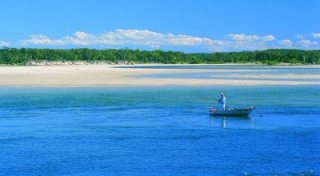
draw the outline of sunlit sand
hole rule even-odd
[[[160,69],[124,68],[118,68],[113,65],[53,65],[49,66],[0,66],[0,86],[15,86],[58,87],[72,87],[115,86],[198,86],[241,85],[295,85],[320,84],[319,80],[311,82],[309,79],[320,79],[320,74],[262,74],[256,75],[250,73],[222,75],[228,79],[194,79],[154,78],[146,78],[136,77],[145,74],[172,73],[192,73],[215,72],[217,75],[220,72],[226,72],[231,70],[219,69],[220,70],[197,69]],[[271,79],[272,80],[256,79],[257,78],[264,78],[299,79],[298,81],[288,80],[279,81]],[[231,72],[242,72],[245,70],[236,70],[236,69]],[[256,78],[253,80],[248,80],[248,79]],[[318,66],[309,66],[312,67],[320,67]]]

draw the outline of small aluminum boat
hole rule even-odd
[[[213,107],[209,108],[209,111],[210,115],[221,116],[248,116],[255,108],[253,105],[252,107],[242,108],[230,108],[225,110],[217,109]]]

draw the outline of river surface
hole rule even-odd
[[[252,86],[248,87],[232,86],[220,87],[153,87],[81,88],[21,88],[4,87],[0,88],[0,175],[6,176],[11,175],[70,175],[74,176],[119,175],[274,175],[320,175],[320,86]],[[222,91],[226,94],[229,107],[238,107],[255,105],[256,109],[248,118],[228,117],[210,117],[207,111],[208,107],[213,105]]]

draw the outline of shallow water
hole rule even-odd
[[[292,66],[280,66],[258,65],[140,65],[136,66],[134,65],[132,66],[119,66],[116,68],[127,68],[148,69],[195,69],[204,70],[202,69],[211,70],[228,70],[228,72],[235,70],[242,70],[242,71],[250,73],[255,72],[269,74],[303,74],[307,73],[314,74],[320,74],[320,70],[318,67],[314,67]]]
[[[221,80],[241,80],[245,81],[249,80],[274,81],[294,81],[292,82],[300,81],[309,82],[310,84],[314,84],[314,82],[320,82],[320,75],[319,73],[319,78],[311,78],[305,77],[301,78],[297,77],[289,77],[285,78],[273,77],[250,77],[253,76],[262,76],[267,73],[262,73],[261,71],[253,73],[251,72],[231,72],[227,71],[229,72],[221,72],[217,73],[207,72],[185,73],[165,73],[149,74],[145,74],[136,76],[136,77],[141,78],[159,78],[180,79],[200,79]],[[240,75],[241,77],[236,76],[236,75]],[[278,76],[281,75],[282,74],[278,74]],[[277,73],[273,73],[271,74],[275,74]],[[243,75],[248,75],[246,76]]]
[[[166,87],[106,88],[0,88],[0,175],[142,175],[210,175],[265,175],[282,174],[286,175],[303,174],[315,175],[320,173],[320,95],[319,86],[271,86],[235,87]],[[230,107],[236,107],[253,105],[257,107],[249,118],[240,118],[210,117],[207,112],[207,108],[215,101],[221,91],[225,92]]]
[[[182,72],[172,73],[164,73],[146,74],[135,76],[141,78],[153,78],[186,79],[199,79],[222,80],[241,80],[246,81],[250,80],[265,81],[280,81],[278,82],[287,81],[294,81],[292,82],[300,81],[309,82],[310,84],[314,84],[314,82],[320,82],[320,68],[313,67],[277,66],[267,66],[245,65],[176,65],[160,65],[156,66],[127,66],[128,68],[151,69],[180,69]],[[183,71],[188,69],[207,70],[206,72],[195,72],[189,73]],[[313,76],[318,75],[318,77],[302,77],[299,75],[311,75]],[[287,77],[288,73],[289,75],[293,75],[296,77]]]

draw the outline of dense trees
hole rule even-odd
[[[88,49],[85,48],[81,49],[37,49],[23,48],[19,49],[13,48],[4,48],[0,50],[0,64],[13,64],[24,65],[28,64],[32,61],[36,62],[41,61],[76,61],[97,62],[101,61],[111,63],[163,63],[167,64],[188,63],[194,64],[205,63],[251,63],[274,64],[281,63],[304,64],[320,64],[320,50],[303,50],[281,49],[273,49],[262,51],[225,52],[209,53],[187,53],[168,51],[154,50],[156,51],[147,51],[124,49],[117,50],[113,49],[104,50]]]

